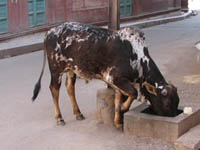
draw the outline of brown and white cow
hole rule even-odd
[[[114,102],[115,106],[115,113],[114,122],[117,128],[121,128],[120,114],[128,111],[132,101],[138,97],[138,95],[142,95],[150,101],[152,109],[156,114],[167,116],[172,116],[176,114],[179,101],[177,90],[173,85],[167,83],[149,54],[145,39],[144,34],[137,29],[131,27],[122,29],[116,32],[94,26],[82,24],[74,22],[67,22],[55,28],[53,28],[47,32],[44,42],[44,61],[42,71],[34,90],[34,94],[32,100],[35,100],[40,90],[40,84],[44,69],[47,55],[51,76],[50,89],[54,100],[56,117],[58,124],[65,124],[60,111],[59,104],[59,91],[61,84],[61,78],[63,73],[67,73],[66,86],[72,103],[74,114],[76,115],[76,119],[80,120],[85,119],[81,112],[76,101],[74,87],[76,79],[76,75],[86,80],[99,79],[105,82],[115,90],[115,98]],[[127,100],[123,101],[121,97],[123,95],[127,96]]]

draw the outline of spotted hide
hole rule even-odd
[[[47,33],[44,42],[44,62],[42,72],[38,81],[35,87],[34,94],[32,100],[35,100],[40,90],[40,84],[44,69],[46,56],[47,55],[51,77],[50,88],[53,98],[55,106],[56,119],[59,124],[65,124],[61,114],[58,101],[59,97],[59,91],[61,84],[61,78],[64,72],[67,74],[66,85],[68,93],[70,97],[75,115],[78,120],[85,119],[81,112],[76,101],[74,87],[76,76],[78,76],[86,80],[99,79],[106,83],[115,90],[115,98],[114,102],[115,106],[115,112],[114,123],[118,129],[122,126],[120,119],[120,115],[128,110],[133,100],[142,95],[150,101],[152,109],[156,114],[171,116],[176,113],[179,100],[176,88],[172,85],[167,83],[152,59],[149,54],[144,35],[141,31],[132,27],[124,28],[116,32],[94,26],[82,24],[74,22],[68,22],[51,29]],[[127,97],[126,101],[122,100],[122,94]]]

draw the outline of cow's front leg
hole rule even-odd
[[[122,124],[121,122],[120,124],[120,117],[121,119],[120,115],[124,115],[122,114],[127,111],[130,107],[131,103],[132,103],[133,99],[137,97],[137,91],[134,87],[130,81],[125,78],[114,78],[114,84],[118,89],[116,93],[115,94],[115,115],[114,122],[117,128],[121,128]],[[123,95],[120,93],[124,93],[123,94],[128,96],[127,100],[124,103],[121,97]]]
[[[124,113],[128,111],[134,99],[134,97],[133,96],[129,96],[127,100],[123,103],[122,102],[121,108],[121,112]]]
[[[80,110],[75,97],[75,88],[76,76],[72,71],[68,71],[67,74],[66,83],[65,83],[68,93],[69,97],[70,97],[73,109],[74,115],[75,115],[77,120],[83,120],[84,118],[84,117],[80,111]]]
[[[127,100],[123,103],[122,94],[118,91],[116,92],[115,93],[115,110],[114,123],[116,127],[116,128],[121,129],[122,129],[123,124],[122,126],[123,121],[122,120],[123,118],[123,114],[128,111],[132,103],[134,98],[132,97],[134,96],[128,96]]]
[[[57,125],[65,125],[65,123],[62,117],[62,116],[59,105],[59,91],[61,83],[60,79],[59,81],[60,77],[59,75],[52,75],[51,78],[50,88],[52,95],[54,103],[55,111],[56,116],[55,116],[57,123]]]
[[[116,127],[116,128],[121,129],[122,128],[121,115],[121,108],[122,98],[121,97],[122,95],[119,90],[115,90],[115,99],[114,100],[115,108],[114,123]]]

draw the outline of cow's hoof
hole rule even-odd
[[[61,120],[57,120],[57,125],[60,126],[64,126],[65,125],[65,121],[63,119]]]
[[[76,116],[76,120],[84,120],[86,118],[81,114],[80,114]]]
[[[121,124],[115,124],[116,128],[120,131],[123,131],[123,125]]]

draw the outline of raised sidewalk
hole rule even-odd
[[[19,55],[36,51],[43,49],[43,43],[45,32],[38,32],[40,33],[31,34],[8,40],[2,41],[0,43],[0,59],[7,58]],[[146,19],[142,21],[134,22],[123,23],[122,22],[121,27],[132,26],[136,26],[140,28],[144,28],[162,24],[176,21],[183,20],[188,17],[191,16],[192,12],[190,10],[189,12],[176,16],[167,17],[163,17],[156,19],[150,19],[148,20]]]

